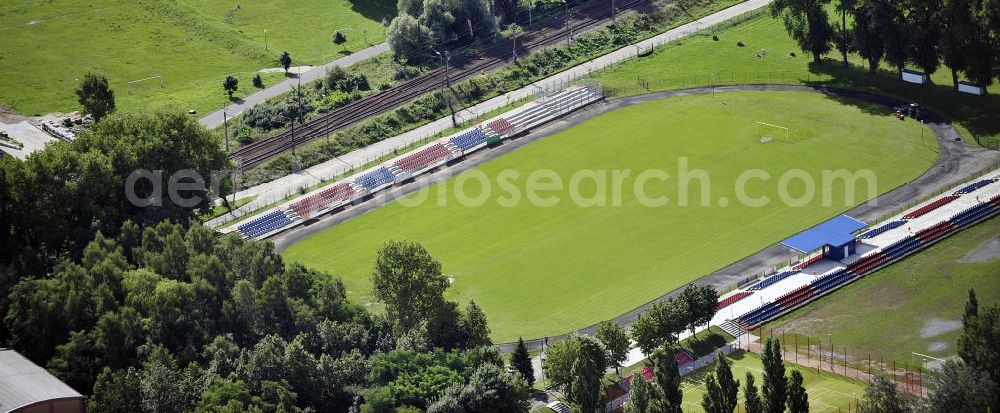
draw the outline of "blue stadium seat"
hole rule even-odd
[[[265,215],[239,225],[237,230],[249,238],[255,238],[284,227],[292,223],[291,221],[283,211],[274,211]]]
[[[383,165],[361,176],[355,180],[355,183],[369,190],[372,190],[381,186],[392,182],[395,180],[395,176]]]

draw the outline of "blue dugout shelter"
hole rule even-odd
[[[841,260],[856,252],[856,241],[853,232],[868,227],[865,223],[846,215],[841,215],[834,218],[784,240],[782,244],[799,252],[806,253],[822,249],[825,257],[836,260]]]

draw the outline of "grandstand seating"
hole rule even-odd
[[[290,205],[291,209],[297,214],[305,219],[311,218],[316,211],[320,211],[342,205],[348,202],[355,194],[353,187],[348,182],[342,182],[311,196],[307,197]]]
[[[478,146],[486,143],[487,137],[483,130],[478,128],[472,130],[463,134],[452,137],[450,141],[463,151],[467,151]]]
[[[943,221],[930,227],[921,230],[916,233],[916,236],[924,243],[929,243],[951,232],[955,229],[955,226],[948,221]]]
[[[734,303],[754,293],[751,291],[741,291],[723,299],[718,302],[718,309],[721,309]]]
[[[395,176],[385,166],[381,166],[359,177],[355,181],[356,184],[370,191],[375,190],[380,187],[391,183],[395,180]]]
[[[768,319],[783,310],[778,304],[772,302],[763,305],[742,315],[738,318],[746,330]]]
[[[798,272],[794,270],[788,270],[773,275],[768,277],[757,283],[748,288],[751,290],[758,290],[763,289],[776,283]]]
[[[872,238],[876,236],[880,235],[885,232],[899,227],[905,224],[907,222],[904,220],[895,220],[897,221],[892,221],[876,228],[870,230],[863,233],[856,238],[863,239]]]
[[[865,274],[889,261],[892,257],[888,256],[880,251],[876,251],[863,257],[847,266],[847,269],[852,272],[859,275]]]
[[[812,264],[821,261],[824,257],[824,253],[820,252],[799,263],[792,266],[792,269],[796,270],[800,270]]]
[[[953,194],[957,195],[968,194],[997,181],[997,179],[985,179],[970,184],[958,190]]]
[[[513,131],[513,127],[507,119],[500,117],[488,123],[488,127],[498,135],[508,135]]]
[[[815,291],[808,285],[804,285],[781,296],[775,300],[777,304],[787,309],[789,309],[811,297]]]
[[[950,218],[949,221],[956,226],[960,228],[963,228],[976,222],[984,218],[992,215],[996,213],[1000,207],[996,201],[996,196],[988,202],[983,202],[962,211]]]
[[[677,367],[682,367],[685,365],[694,361],[694,359],[691,355],[684,351],[679,351],[674,354],[674,358],[677,363]]]
[[[916,236],[908,236],[891,244],[882,249],[882,253],[891,256],[893,259],[901,257],[921,246],[921,241]]]
[[[269,233],[293,223],[283,211],[274,211],[237,226],[237,231],[249,238],[254,238]]]
[[[405,173],[411,173],[425,169],[438,163],[449,159],[452,153],[442,143],[436,143],[419,151],[401,158],[393,164]]]
[[[853,278],[855,274],[846,268],[841,269],[813,280],[809,285],[816,293],[824,292],[834,288]]]
[[[904,219],[913,219],[919,217],[928,213],[936,209],[953,201],[959,197],[958,195],[950,195],[938,199],[919,208],[903,216]]]

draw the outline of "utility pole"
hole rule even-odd
[[[569,36],[568,43],[572,41],[573,37],[573,30],[571,25],[570,27],[569,21],[570,15],[569,6],[566,0],[562,0],[562,2],[565,7],[565,16],[564,25],[569,28]]]
[[[223,107],[224,126],[224,130],[225,148],[226,152],[228,153],[230,149],[229,147],[228,128],[227,117],[226,106]]]

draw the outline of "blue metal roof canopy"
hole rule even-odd
[[[846,215],[841,215],[793,236],[783,241],[782,244],[793,249],[803,253],[808,253],[819,249],[827,245],[834,247],[840,247],[849,243],[855,239],[852,233],[860,229],[867,227],[865,223]]]

